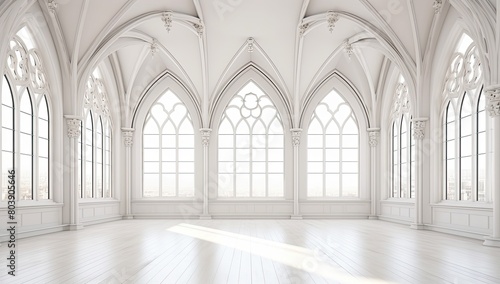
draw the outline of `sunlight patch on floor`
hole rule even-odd
[[[341,283],[382,283],[386,284],[391,282],[375,279],[354,276],[345,272],[343,268],[333,263],[328,263],[317,258],[312,250],[305,248],[244,235],[185,223],[181,223],[168,229],[168,231],[188,236],[233,248],[277,262],[311,273],[313,273],[332,281],[337,281]]]

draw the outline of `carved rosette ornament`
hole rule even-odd
[[[299,32],[300,36],[303,36],[310,26],[312,24],[308,23],[304,23],[306,24],[301,24],[299,27]]]
[[[66,120],[68,129],[67,130],[67,134],[69,138],[73,138],[75,139],[80,137],[81,133],[81,125],[80,127],[81,122],[81,118],[72,116],[66,116]]]
[[[442,8],[442,0],[435,0],[433,4],[434,11],[437,16],[440,12]]]
[[[254,39],[251,37],[250,36],[247,40],[247,50],[250,54],[251,53],[254,51]]]
[[[159,43],[157,39],[153,37],[152,42],[150,46],[150,51],[153,58],[154,56],[158,51],[159,49]]]
[[[290,129],[292,135],[292,139],[293,145],[294,147],[298,147],[300,144],[300,140],[302,129],[298,128],[292,128],[294,129]]]
[[[345,40],[344,40],[343,44],[345,53],[347,54],[349,59],[350,59],[354,52],[354,50],[351,43],[350,44],[348,39],[347,39]]]
[[[204,28],[203,24],[201,22],[199,23],[193,23],[193,26],[197,33],[198,33],[199,37],[202,37],[203,36]]]
[[[338,13],[332,11],[328,11],[327,16],[327,18],[328,28],[330,32],[333,32],[335,25],[338,21],[339,20],[339,16]]]
[[[56,12],[56,10],[58,5],[55,0],[48,0],[47,5],[49,11],[53,14],[57,13]]]
[[[122,128],[122,136],[125,147],[131,147],[133,144],[133,137],[134,129],[128,128]]]
[[[425,131],[426,123],[427,119],[423,118],[425,119],[414,119],[412,120],[413,132],[413,138],[416,140],[423,140],[425,137]]]
[[[161,18],[164,24],[164,26],[168,33],[169,32],[170,32],[172,25],[173,18],[173,14],[172,11],[165,11],[167,12],[163,12],[162,17],[163,18]]]
[[[500,86],[495,86],[497,87],[489,88],[486,92],[486,108],[488,112],[491,117],[496,117],[500,116]]]
[[[206,147],[210,146],[209,145],[210,139],[210,137],[212,130],[207,128],[204,128],[200,129],[200,130],[202,142],[202,145]]]
[[[368,129],[369,139],[369,143],[370,147],[377,147],[378,143],[379,133],[380,135],[380,129],[378,128],[374,128],[372,129]]]

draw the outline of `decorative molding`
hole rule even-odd
[[[154,56],[158,51],[159,49],[159,43],[157,39],[155,38],[153,38],[152,41],[150,48],[151,54],[153,58]]]
[[[333,11],[328,11],[327,16],[328,29],[332,33],[336,23],[337,23],[339,19],[339,14]]]
[[[311,25],[311,23],[304,23],[306,24],[301,24],[299,27],[299,35],[302,36],[304,35],[307,30],[308,30]]]
[[[193,23],[193,26],[197,32],[199,37],[201,38],[203,35],[204,31],[204,27],[202,23],[201,22],[199,23]]]
[[[500,86],[492,86],[494,87],[489,87],[485,89],[486,97],[486,108],[488,112],[491,117],[496,117],[500,116]]]
[[[199,130],[201,134],[202,144],[203,146],[207,147],[209,146],[211,131],[212,133],[212,129],[206,128],[202,128]]]
[[[393,115],[397,117],[398,117],[402,114],[409,113],[411,109],[411,104],[409,98],[407,85],[404,83],[398,83],[396,90],[395,98],[393,104]]]
[[[18,85],[29,85],[33,91],[39,94],[43,94],[47,92],[49,88],[46,78],[45,70],[44,70],[41,56],[36,48],[29,49],[21,38],[16,35],[10,39],[8,45],[10,48],[7,52],[6,69],[9,74],[11,79]]]
[[[298,147],[300,145],[300,141],[302,129],[298,128],[292,128],[294,129],[290,129],[292,135],[292,139],[293,145],[294,147]]]
[[[423,140],[425,137],[425,131],[426,123],[428,119],[426,118],[415,118],[417,119],[412,119],[413,133],[413,138],[416,140]]]
[[[250,54],[251,53],[254,51],[254,44],[255,40],[251,37],[250,36],[247,40],[247,48],[248,46],[247,50]]]
[[[94,77],[94,75],[90,75],[87,82],[85,91],[84,96],[84,107],[102,115],[109,116],[109,112],[107,96],[107,92],[104,84],[102,79]]]
[[[348,39],[345,40],[344,40],[343,44],[345,53],[348,55],[349,59],[350,59],[354,52],[351,42],[350,44]]]
[[[378,143],[378,138],[380,134],[380,128],[371,128],[367,129],[369,136],[369,143],[370,147],[377,147]]]
[[[58,6],[57,2],[54,0],[48,0],[47,5],[48,9],[51,13],[55,15],[56,14],[56,10]]]
[[[442,0],[435,0],[432,7],[434,8],[434,12],[437,16],[441,11],[442,7]]]
[[[164,24],[165,29],[166,27],[167,32],[171,32],[170,31],[172,27],[173,15],[172,11],[165,11],[167,12],[163,12],[162,17],[163,18],[161,18]]]
[[[133,144],[133,139],[134,129],[130,128],[122,128],[122,134],[123,140],[125,147],[131,147]]]
[[[69,115],[65,115],[67,125],[68,129],[67,130],[67,134],[69,138],[79,138],[81,134],[81,121],[82,121],[81,117],[77,116]]]
[[[456,98],[462,95],[466,91],[478,89],[482,82],[482,70],[480,57],[478,48],[473,42],[464,53],[456,52],[452,57],[445,77],[444,92],[451,98]]]

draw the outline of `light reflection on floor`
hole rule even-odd
[[[386,281],[350,275],[339,266],[331,262],[320,261],[312,250],[305,248],[244,235],[185,223],[181,223],[168,229],[168,231],[196,238],[202,240],[226,246],[271,260],[298,269],[321,276],[330,281],[336,281],[342,283],[393,283]]]

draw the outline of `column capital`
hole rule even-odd
[[[413,133],[413,138],[416,140],[423,140],[425,137],[425,131],[426,123],[428,120],[428,118],[414,118],[412,119]]]
[[[491,117],[496,117],[500,116],[500,85],[493,85],[495,86],[490,86],[485,88],[486,98],[486,109]]]
[[[369,135],[369,143],[370,147],[376,147],[378,144],[378,139],[380,132],[380,128],[368,128],[367,131]]]
[[[202,144],[207,147],[209,146],[210,138],[212,130],[213,129],[207,128],[201,128],[199,130],[201,134]]]
[[[123,140],[125,147],[131,147],[133,144],[133,135],[135,130],[132,128],[122,128],[121,127]]]
[[[292,136],[292,138],[293,146],[298,147],[300,145],[300,141],[302,129],[300,128],[294,128],[290,129]]]
[[[67,130],[67,134],[69,138],[79,138],[81,134],[81,128],[80,126],[82,119],[80,116],[70,115],[66,115],[63,117],[65,117],[68,129]]]

